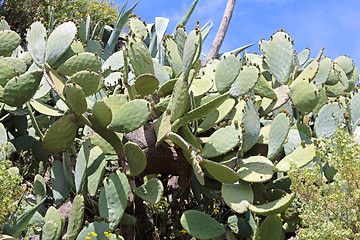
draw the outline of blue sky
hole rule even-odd
[[[338,56],[343,55],[347,55],[351,57],[358,68],[360,67],[360,0],[355,0],[237,0],[232,19],[227,34],[220,52],[226,52],[251,43],[255,43],[254,47],[249,48],[249,52],[259,51],[257,42],[263,38],[268,40],[271,34],[276,31],[282,29],[289,33],[291,37],[295,42],[294,48],[299,52],[306,47],[310,48],[311,52],[311,56],[316,56],[322,47],[325,47],[324,54],[334,60]],[[171,33],[178,21],[183,15],[194,0],[170,1],[172,0],[140,0],[134,12],[148,23],[154,22],[155,17],[165,17],[170,19],[168,33]],[[211,19],[214,25],[203,47],[203,52],[207,54],[219,26],[227,0],[199,0],[198,4],[187,26],[187,31],[191,30],[195,26],[195,22],[199,20],[201,26]],[[116,0],[115,3],[120,5],[120,7],[124,4],[124,0]],[[135,0],[129,0],[129,6],[136,2]]]

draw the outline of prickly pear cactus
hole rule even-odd
[[[150,228],[138,232],[140,239],[173,235],[185,239],[187,234],[200,239],[217,238],[225,235],[237,237],[253,234],[253,239],[266,238],[270,230],[275,229],[277,239],[282,239],[284,233],[281,224],[296,224],[293,219],[278,216],[291,207],[295,197],[286,176],[292,165],[302,168],[315,160],[317,139],[330,137],[341,124],[351,133],[357,133],[360,120],[360,99],[357,87],[358,71],[349,56],[341,56],[333,60],[322,56],[322,52],[314,59],[309,59],[310,49],[305,49],[296,55],[290,35],[282,30],[259,42],[260,54],[239,53],[251,45],[226,53],[204,65],[200,57],[202,43],[211,27],[198,25],[187,34],[184,27],[196,5],[195,1],[178,25],[173,36],[164,36],[168,23],[167,19],[157,17],[154,24],[146,24],[131,14],[127,32],[122,32],[135,5],[125,12],[125,5],[113,29],[108,26],[102,28],[100,37],[90,36],[88,28],[82,23],[67,21],[58,26],[50,33],[41,21],[32,24],[27,33],[28,51],[17,49],[21,38],[11,30],[0,31],[0,85],[0,119],[6,130],[6,138],[0,137],[7,145],[7,156],[16,163],[23,156],[30,156],[32,160],[26,172],[34,181],[34,194],[37,204],[7,224],[2,233],[18,237],[24,229],[29,236],[36,235],[56,240],[63,231],[67,239],[121,239],[120,231],[126,235],[129,228],[141,229],[144,224]],[[70,216],[65,220],[54,212],[65,204],[72,204]],[[44,203],[46,196],[47,215],[43,218],[34,212]],[[28,224],[45,229],[42,233],[26,227]],[[239,227],[224,221],[225,217],[243,225]],[[233,215],[217,210],[216,206],[227,208]],[[134,237],[127,234],[126,239]]]

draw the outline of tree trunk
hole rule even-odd
[[[222,20],[215,38],[210,50],[205,60],[203,65],[205,65],[213,58],[217,58],[218,53],[221,47],[227,31],[232,15],[235,6],[236,0],[228,0],[224,14]]]

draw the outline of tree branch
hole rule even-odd
[[[236,0],[228,0],[221,23],[210,50],[204,62],[204,66],[205,65],[213,58],[217,58],[218,53],[220,49],[226,34],[232,15],[235,6]]]

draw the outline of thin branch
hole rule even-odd
[[[207,57],[204,62],[205,66],[212,58],[216,58],[221,47],[227,31],[232,15],[235,6],[236,0],[228,0],[224,14],[222,20],[215,38]]]

